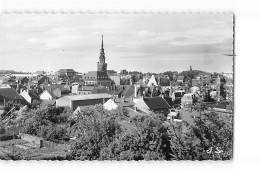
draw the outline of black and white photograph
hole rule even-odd
[[[144,14],[140,13],[110,14],[95,13],[91,14],[79,13],[75,14],[13,13],[1,13],[0,18],[0,156],[1,160],[104,161],[202,161],[207,160],[220,161],[233,159],[234,92],[235,47],[234,25],[235,21],[233,13],[178,13]]]

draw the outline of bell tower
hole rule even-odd
[[[101,51],[100,50],[99,62],[97,64],[97,71],[99,71],[107,73],[107,63],[105,63],[105,58],[106,60],[104,50],[103,38],[103,34],[102,36]]]

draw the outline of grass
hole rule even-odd
[[[66,154],[68,149],[69,149],[69,145],[67,144],[59,144],[57,147],[53,148],[44,148],[46,147],[40,148],[34,148],[24,149],[14,146],[17,145],[22,145],[28,143],[28,142],[21,139],[15,139],[13,140],[1,141],[0,144],[0,155],[3,153],[7,153],[12,154],[13,152],[21,154],[22,157],[20,158],[27,160],[33,160],[50,159],[61,156],[62,157]],[[1,156],[0,157],[0,158],[7,159],[3,157],[5,156]]]

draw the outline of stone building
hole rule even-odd
[[[89,71],[88,73],[84,74],[83,73],[83,78],[84,82],[88,85],[97,85],[110,86],[112,85],[112,81],[108,75],[107,74],[107,63],[105,61],[106,57],[105,56],[103,40],[103,34],[102,37],[101,50],[100,54],[99,61],[97,64],[97,71]]]

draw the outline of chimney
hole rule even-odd
[[[16,91],[19,92],[19,83],[17,83],[17,86]]]
[[[137,86],[135,84],[134,89],[134,97],[137,97]]]

